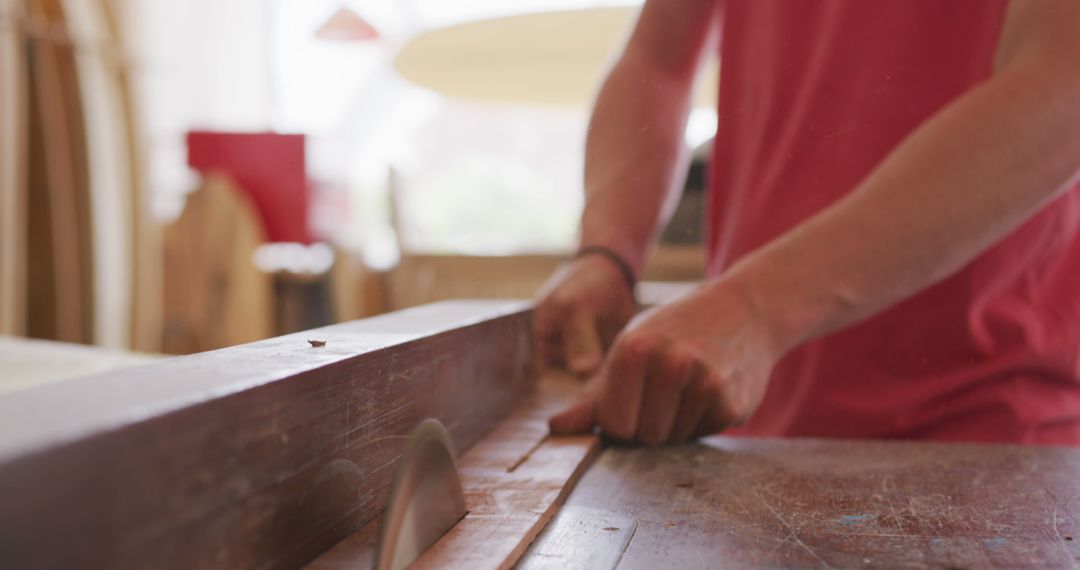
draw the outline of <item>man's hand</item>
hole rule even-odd
[[[617,439],[653,445],[681,442],[745,422],[763,398],[771,370],[780,355],[766,324],[754,310],[748,297],[732,284],[719,280],[673,303],[646,311],[633,320],[618,337],[598,374],[591,380],[582,401],[551,419],[550,426],[553,433],[563,434],[584,432],[599,426],[605,434]]]
[[[623,275],[613,262],[601,256],[591,255],[573,260],[557,271],[542,289],[535,313],[534,324],[539,353],[545,362],[565,366],[576,374],[590,374],[596,371],[603,359],[604,352],[619,331],[636,312],[637,305]]]

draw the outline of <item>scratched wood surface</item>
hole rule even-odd
[[[510,568],[554,514],[600,447],[596,435],[566,437],[548,437],[547,420],[551,415],[573,401],[580,392],[581,383],[565,374],[550,371],[538,380],[539,390],[458,459],[468,513],[414,564],[412,568]],[[307,570],[363,570],[372,567],[381,520],[377,519],[308,565]]]
[[[289,568],[301,566],[374,518],[385,504],[392,470],[409,432],[423,417],[437,417],[447,426],[458,449],[467,449],[518,404],[534,387],[528,306],[514,302],[456,302],[439,304],[211,352],[165,359],[148,365],[13,392],[0,399],[0,566],[7,568]],[[324,340],[326,345],[315,348],[307,340]]]
[[[700,444],[658,449],[610,448],[604,450],[571,493],[561,513],[529,549],[520,568],[609,568],[654,570],[658,568],[1075,568],[1080,554],[1080,451],[1068,448],[813,440],[781,440],[715,437]]]

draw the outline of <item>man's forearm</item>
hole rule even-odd
[[[582,219],[581,246],[603,245],[617,251],[636,271],[640,271],[650,245],[681,193],[683,178],[689,155],[684,136],[693,82],[700,61],[714,44],[711,40],[717,14],[713,0],[648,0],[643,7],[633,33],[623,53],[603,84],[591,118],[586,147],[585,174],[586,204]]]
[[[845,198],[736,264],[723,278],[744,290],[777,331],[777,343],[785,348],[866,317],[950,275],[1016,227],[1041,206],[1076,182],[1080,164],[1080,81],[1061,67],[1035,61],[1010,67],[950,105],[907,138],[860,187]]]
[[[653,76],[643,80],[642,65],[625,57],[613,70],[602,89],[590,124],[586,150],[585,179],[586,203],[582,218],[581,245],[603,245],[615,249],[639,272],[658,228],[670,213],[670,207],[682,191],[676,181],[685,170],[688,155],[683,137],[688,109],[687,90],[677,79]]]

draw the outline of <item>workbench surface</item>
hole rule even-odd
[[[1075,568],[1080,557],[1080,451],[1066,448],[797,439],[713,438],[694,445],[655,449],[610,447],[603,451],[572,492],[561,510],[518,565],[523,568],[639,568],[792,567],[969,568],[998,567]]]

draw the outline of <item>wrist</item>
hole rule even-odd
[[[571,259],[576,260],[587,258],[598,258],[612,267],[616,270],[632,296],[633,296],[636,286],[638,280],[636,272],[632,266],[614,249],[604,246],[592,245],[594,246],[582,246]]]
[[[618,255],[630,268],[635,275],[641,275],[648,249],[648,240],[636,239],[624,231],[612,229],[613,224],[605,224],[603,229],[596,228],[596,224],[590,224],[583,222],[582,233],[578,246],[578,252],[587,248],[601,247],[608,249]]]
[[[766,329],[769,337],[779,352],[783,353],[800,344],[826,333],[853,311],[852,305],[845,296],[837,293],[826,276],[819,272],[801,272],[799,264],[770,259],[767,254],[753,254],[730,268],[719,280],[726,287],[738,292]]]

